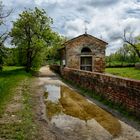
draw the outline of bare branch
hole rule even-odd
[[[0,18],[1,19],[7,18],[9,15],[10,17],[10,15],[13,11],[13,9],[11,10],[5,15],[1,15]]]
[[[0,46],[2,46],[4,42],[5,42],[9,35],[9,33],[7,31],[5,32],[4,33],[0,35]]]
[[[137,47],[137,45],[134,38],[132,34],[134,32],[129,33],[129,37],[127,37],[126,33],[126,29],[124,29],[123,40],[124,42],[132,46],[140,59],[140,51]]]

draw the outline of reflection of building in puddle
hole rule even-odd
[[[90,129],[90,130],[95,127],[91,125],[89,125],[89,121],[92,125],[92,121],[94,121],[93,125],[98,122],[99,124],[97,125],[103,128],[105,132],[106,130],[114,136],[119,134],[121,127],[119,121],[111,115],[94,104],[89,102],[89,101],[79,94],[73,90],[65,86],[47,85],[45,87],[48,94],[48,96],[46,102],[47,114],[51,121],[53,123],[58,127],[62,129],[68,128],[73,131],[78,131],[78,129],[80,129],[80,131],[91,128]],[[88,125],[86,127],[85,123],[86,121]],[[88,132],[89,134],[89,129]]]

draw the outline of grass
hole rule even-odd
[[[140,70],[138,70],[134,68],[106,68],[105,72],[108,73],[115,75],[124,77],[133,79],[140,80]]]
[[[13,89],[15,89],[21,81],[25,79],[26,78],[31,76],[30,74],[26,73],[22,67],[16,67],[10,66],[12,67],[4,67],[3,71],[1,72],[0,73],[0,115],[1,115],[3,111],[5,106],[11,98],[12,97],[14,93],[13,94]]]
[[[32,79],[31,74],[26,73],[22,67],[4,67],[4,68],[3,72],[0,72],[0,117],[3,117],[4,112],[5,114],[6,105],[7,105],[11,102],[13,102],[13,97],[16,95],[20,94],[23,96],[22,97],[19,103],[23,106],[14,114],[14,111],[12,114],[16,115],[22,121],[18,122],[19,121],[15,122],[10,121],[10,123],[7,119],[7,122],[0,122],[0,138],[8,139],[23,140],[28,140],[28,139],[32,140],[36,139],[37,135],[37,126],[34,121],[34,115],[32,103],[32,98],[30,94],[30,88],[32,81],[33,77]],[[16,90],[19,89],[21,90]]]
[[[134,66],[135,63],[124,62],[123,60],[123,62],[119,61],[113,61],[109,62],[106,62],[106,66],[115,66],[119,65],[123,66],[132,65],[133,64]]]
[[[22,137],[18,139],[28,140],[28,139],[32,140],[36,139],[37,135],[37,126],[34,121],[34,115],[32,103],[32,98],[30,94],[31,90],[30,89],[30,84],[33,82],[31,81],[33,80],[29,79],[25,81],[23,87],[22,94],[23,92],[23,109],[19,112],[19,116],[20,115],[22,119],[22,123],[21,123],[20,127],[22,131],[18,134],[16,135],[20,137]]]
[[[18,92],[20,92],[22,92],[22,97],[23,97],[20,101],[21,105],[22,103],[22,108],[18,110],[19,111],[15,113],[16,117],[17,115],[19,119],[20,118],[21,121],[14,122],[0,123],[0,138],[12,139],[19,140],[28,140],[28,139],[32,140],[36,139],[37,129],[36,124],[34,122],[33,116],[34,116],[32,108],[31,100],[30,91],[30,85],[31,79],[28,78],[21,82],[23,83],[19,86],[21,89],[21,91]],[[18,93],[17,91],[17,95]]]

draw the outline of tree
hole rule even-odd
[[[112,65],[116,66],[114,65],[119,65],[121,66],[135,64],[139,59],[133,47],[128,44],[124,44],[122,48],[121,46],[115,53],[113,53],[106,57],[106,60],[110,67]]]
[[[18,48],[12,48],[14,47],[11,48],[5,47],[7,55],[4,59],[4,65],[9,66],[19,66],[20,64],[18,58]],[[8,57],[7,58],[7,56],[8,56]]]
[[[4,59],[6,56],[6,50],[4,46],[4,43],[8,37],[8,31],[5,31],[1,29],[0,36],[0,71],[2,71],[2,68],[4,63]],[[4,28],[2,27],[4,24],[4,19],[10,15],[12,11],[12,10],[5,13],[2,11],[4,11],[3,8],[5,6],[2,5],[2,1],[0,1],[0,28]]]
[[[6,59],[7,53],[7,52],[4,46],[0,46],[0,71],[2,71],[4,62],[5,57]]]
[[[125,35],[127,34],[126,30],[124,30],[123,41],[128,44],[132,47],[133,47],[135,51],[139,58],[140,58],[140,36],[136,37],[133,37],[131,32],[130,34],[129,32],[129,36]]]
[[[58,50],[59,49],[63,46],[62,45],[66,40],[66,38],[62,36],[58,35],[60,34],[54,33],[53,36],[54,39],[52,44],[50,44],[52,45],[48,47],[46,53],[46,59],[49,60],[53,61],[53,63],[56,63],[57,60],[57,63],[60,59],[60,54]]]
[[[41,10],[37,8],[36,8],[33,10],[29,9],[24,11],[19,15],[19,19],[17,21],[13,22],[13,27],[11,31],[10,35],[12,38],[12,43],[16,46],[17,46],[20,52],[20,59],[24,60],[25,64],[26,71],[28,72],[33,68],[38,68],[41,64],[45,56],[45,53],[46,47],[50,46],[54,38],[53,34],[55,33],[51,30],[50,25],[53,23],[51,18],[47,16],[46,12],[43,9]]]

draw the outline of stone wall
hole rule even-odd
[[[69,68],[64,68],[62,72],[62,76],[66,79],[72,81],[77,84],[86,89],[94,91],[102,96],[108,100],[112,101],[118,104],[120,104],[126,108],[138,117],[140,114],[140,81],[138,80],[133,80],[116,76],[94,72],[89,72],[75,69]]]

